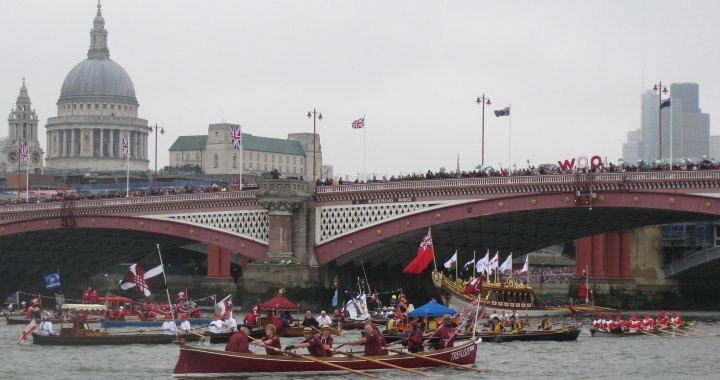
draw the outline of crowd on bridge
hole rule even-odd
[[[0,199],[0,206],[33,203],[41,203],[90,200],[107,199],[126,198],[126,190],[106,190],[94,192],[79,192],[63,190],[58,190],[54,192],[40,192],[33,194],[26,200],[24,197],[15,199]],[[236,184],[224,183],[214,183],[208,186],[166,186],[136,189],[130,190],[130,197],[137,198],[155,196],[223,192],[241,191],[240,187]]]
[[[674,163],[671,168],[668,162],[661,160],[652,163],[641,159],[636,163],[628,163],[622,160],[617,165],[612,163],[593,169],[589,168],[583,169],[562,169],[559,165],[551,164],[532,165],[525,168],[495,168],[491,166],[487,166],[470,171],[448,171],[442,168],[436,172],[429,170],[424,174],[420,173],[413,173],[387,176],[387,175],[380,176],[374,175],[366,180],[357,178],[353,181],[341,178],[318,180],[317,186],[326,186],[407,181],[416,181],[442,179],[471,178],[498,177],[549,175],[556,175],[578,173],[618,173],[674,171],[720,170],[720,160],[703,158],[702,160],[694,161],[686,159]]]

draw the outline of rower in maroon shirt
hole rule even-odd
[[[365,336],[359,340],[347,342],[341,344],[337,347],[338,349],[346,345],[363,345],[364,343],[365,348],[364,352],[366,356],[371,356],[384,355],[386,351],[383,347],[382,342],[383,342],[382,335],[374,331],[372,324],[366,324],[364,328]]]
[[[450,315],[446,314],[443,318],[443,325],[438,328],[429,338],[438,337],[440,338],[440,348],[449,348],[454,346],[454,343],[456,328],[452,327],[452,319]]]
[[[286,351],[295,349],[300,348],[306,348],[311,355],[315,357],[323,357],[328,356],[327,352],[320,339],[314,335],[316,331],[309,327],[305,327],[303,330],[303,335],[305,339],[299,344],[295,345],[290,345],[285,347]]]
[[[266,350],[266,354],[271,355],[283,355],[281,351],[277,351],[282,349],[279,336],[276,332],[277,328],[274,324],[268,324],[266,327],[266,335],[260,339],[252,341],[253,343],[261,346],[264,346]],[[274,351],[271,347],[278,349]]]
[[[231,336],[225,348],[225,351],[229,351],[243,353],[252,353],[249,348],[249,342],[247,337],[250,335],[250,331],[247,325],[241,325],[236,333]]]
[[[326,324],[322,326],[322,329],[321,334],[319,338],[321,342],[325,348],[327,353],[327,356],[331,356],[333,355],[332,350],[331,351],[334,342],[333,338],[330,334],[330,326]]]

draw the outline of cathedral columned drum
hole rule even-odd
[[[76,65],[67,75],[63,83],[57,104],[58,116],[49,118],[46,127],[47,139],[46,164],[48,168],[105,171],[127,171],[127,161],[123,154],[124,150],[129,150],[129,165],[131,171],[147,171],[149,162],[148,137],[151,130],[146,120],[138,118],[138,103],[131,78],[121,66],[110,58],[104,19],[101,12],[100,3],[90,33],[90,46],[86,59]]]

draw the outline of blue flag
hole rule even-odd
[[[335,308],[338,304],[338,291],[336,288],[334,295],[332,299],[332,307]]]
[[[6,304],[17,304],[18,302],[18,293],[14,293],[9,296],[8,296],[4,302]]]
[[[45,276],[44,275],[44,279],[46,284],[46,289],[48,290],[52,289],[59,288],[61,284],[60,281],[60,275],[59,271],[58,271]]]

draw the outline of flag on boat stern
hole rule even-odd
[[[60,274],[59,272],[55,272],[43,277],[44,278],[47,291],[48,290],[59,288],[61,285],[60,278]]]
[[[428,232],[421,242],[417,252],[417,256],[403,269],[403,273],[420,274],[434,258],[434,252],[431,234],[429,229]]]
[[[19,344],[25,342],[32,333],[38,329],[37,325],[34,319],[32,319],[27,326],[23,331],[21,336],[17,343]]]
[[[232,302],[229,298],[230,298],[230,294],[228,296],[215,305],[215,313],[218,318],[227,314],[231,314],[233,309]]]
[[[153,290],[162,289],[166,288],[165,280],[163,270],[163,266],[160,261],[158,254],[154,253],[140,260],[139,262],[130,266],[128,271],[124,278],[119,283],[120,289],[133,298],[142,298],[150,296]]]

